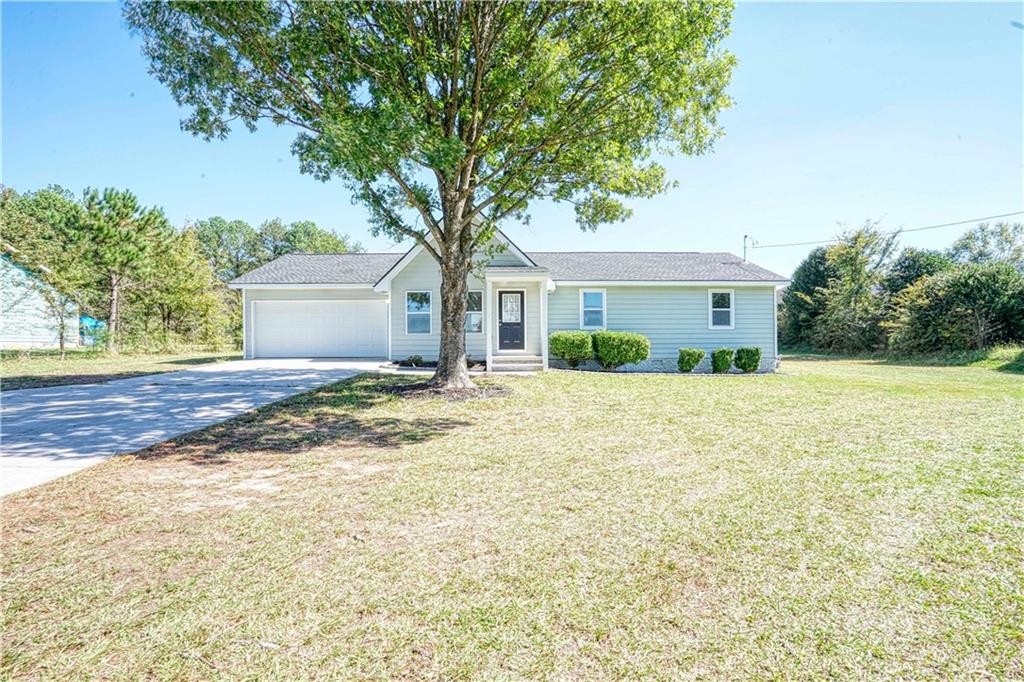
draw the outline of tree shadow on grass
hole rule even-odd
[[[469,421],[439,417],[410,418],[370,417],[364,412],[375,406],[402,399],[386,389],[416,380],[406,377],[363,375],[340,382],[266,406],[232,419],[138,451],[135,455],[139,459],[150,460],[174,457],[199,465],[228,464],[232,455],[260,452],[294,454],[329,445],[386,448],[427,441],[458,428],[471,425]]]

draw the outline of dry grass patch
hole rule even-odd
[[[510,394],[485,400],[402,399],[390,388],[411,378],[361,376],[4,500],[4,675],[11,678],[424,677],[886,678],[1023,677],[1024,453],[1020,437],[1021,377],[987,369],[900,367],[857,362],[789,362],[777,376],[717,377],[550,372],[542,376],[501,378]]]

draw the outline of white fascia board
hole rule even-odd
[[[531,266],[536,266],[537,264],[524,252],[505,235],[502,230],[497,229],[495,235],[498,240],[508,247],[510,251],[526,265]]]
[[[773,281],[750,281],[708,280],[704,281],[698,280],[694,281],[674,280],[578,280],[556,280],[556,284],[561,286],[606,287],[620,286],[631,287],[676,286],[701,287],[777,287],[789,284],[789,280]]]
[[[375,292],[382,293],[388,293],[390,290],[390,282],[410,261],[423,250],[422,244],[417,241],[402,257],[402,258],[391,267],[379,281],[372,285]],[[427,240],[434,241],[429,236]]]
[[[379,293],[387,293],[390,289],[390,281],[423,250],[423,245],[417,241],[406,253],[372,288]],[[534,262],[499,229],[495,233],[495,239],[507,246],[510,251],[526,265],[531,266],[537,266]],[[436,246],[436,241],[432,235],[428,235],[427,241]]]
[[[372,290],[374,285],[367,283],[334,283],[312,284],[292,284],[288,283],[284,284],[262,283],[232,283],[227,286],[232,289],[258,289],[299,290],[322,289],[357,289]]]
[[[491,282],[495,283],[504,282],[537,282],[543,284],[548,291],[554,291],[556,288],[556,284],[547,274],[521,274],[501,272],[499,273],[485,273],[485,282]]]

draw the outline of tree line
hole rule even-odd
[[[875,222],[844,234],[835,244],[813,249],[795,271],[782,299],[779,323],[780,342],[785,346],[835,352],[865,352],[887,350],[903,353],[918,353],[980,349],[1001,343],[1024,342],[1024,224],[1003,222],[980,225],[964,234],[945,251],[911,248],[898,249],[898,234],[882,233]]]
[[[0,241],[5,258],[30,271],[52,325],[57,331],[62,355],[68,340],[64,331],[76,312],[106,322],[101,341],[109,352],[116,353],[125,348],[136,350],[165,350],[183,345],[215,348],[240,347],[242,322],[240,294],[226,287],[228,281],[285,253],[330,253],[362,250],[360,245],[306,220],[287,224],[276,217],[255,227],[243,221],[212,217],[174,230],[160,208],[144,206],[130,190],[87,188],[79,198],[66,188],[54,186],[22,194],[5,187],[0,190]]]

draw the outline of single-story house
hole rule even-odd
[[[53,291],[35,273],[12,260],[6,253],[0,256],[0,318],[0,349],[54,349],[59,347],[59,326],[47,306],[43,295],[44,291]],[[70,305],[67,311],[64,334],[66,347],[74,347],[79,343],[78,311],[76,306]]]
[[[728,253],[667,252],[523,252],[501,232],[496,233],[499,250],[483,260],[470,276],[465,326],[467,355],[485,361],[489,370],[548,368],[548,335],[555,330],[621,330],[642,333],[651,340],[651,359],[626,370],[675,371],[679,347],[716,348],[754,346],[762,348],[762,372],[777,367],[776,288],[787,284],[786,278]],[[417,355],[428,361],[437,359],[440,339],[440,267],[422,246],[416,245],[405,253],[289,254],[234,279],[229,286],[243,291],[244,353],[246,358],[301,357],[379,357],[397,361]]]

